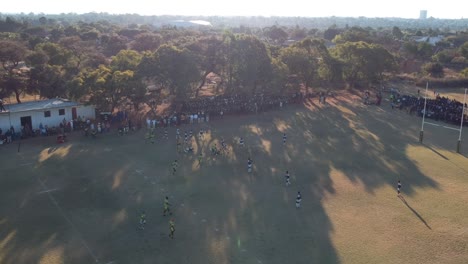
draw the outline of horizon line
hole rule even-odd
[[[0,15],[40,15],[46,16],[67,15],[78,15],[97,14],[101,14],[114,16],[129,15],[136,15],[144,17],[162,17],[166,16],[189,17],[216,17],[235,18],[239,17],[246,18],[252,17],[271,18],[351,18],[360,19],[364,18],[369,19],[403,19],[423,21],[436,19],[437,20],[464,20],[468,19],[463,17],[459,18],[445,18],[429,17],[424,19],[418,18],[396,17],[398,16],[384,17],[355,16],[301,16],[279,15],[198,15],[158,14],[150,15],[146,14],[132,13],[117,13],[101,12],[93,11],[80,13],[72,12],[64,13],[66,12],[56,13],[45,13],[41,12],[37,13],[33,12],[19,12],[21,13],[13,12],[1,12],[0,10]]]

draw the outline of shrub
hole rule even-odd
[[[440,78],[442,78],[444,75],[443,68],[442,64],[441,64],[437,62],[436,63],[430,62],[432,63],[427,63],[423,65],[423,71],[433,77]]]

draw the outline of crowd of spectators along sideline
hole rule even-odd
[[[284,104],[301,103],[304,97],[302,93],[292,93],[294,94],[282,95],[256,94],[252,95],[224,95],[195,99],[183,102],[182,101],[181,113],[194,114],[200,112],[208,113],[212,116],[230,114],[241,114],[256,113],[270,110],[274,108],[281,108]]]
[[[174,109],[174,114],[165,116],[157,119],[146,119],[147,127],[156,127],[205,122],[209,122],[210,116],[221,118],[225,115],[258,113],[284,107],[287,104],[295,104],[300,103],[306,98],[320,96],[321,102],[325,102],[327,96],[331,96],[331,93],[309,93],[305,94],[299,92],[291,94],[283,95],[255,94],[250,96],[244,95],[224,95],[194,99],[179,103],[179,109]],[[118,130],[120,134],[136,129],[135,125],[125,112],[119,112],[111,116],[105,115],[100,117],[101,121],[91,120],[80,116],[76,119],[67,121],[64,118],[61,123],[57,126],[50,127],[40,124],[38,128],[32,129],[27,125],[22,127],[20,132],[15,132],[12,126],[4,135],[0,128],[0,143],[9,143],[16,139],[40,136],[46,136],[57,135],[82,130],[86,134],[84,135],[110,132],[111,123],[118,124]]]
[[[146,118],[146,127],[165,127],[175,125],[194,123],[209,122],[210,118],[223,118],[224,115],[245,114],[249,114],[262,112],[277,108],[281,108],[287,104],[301,103],[307,97],[313,97],[317,94],[310,94],[295,93],[287,95],[276,95],[256,94],[248,96],[246,95],[223,95],[193,99],[181,102],[174,102],[173,114],[154,119]]]
[[[463,107],[463,103],[451,98],[440,96],[440,94],[434,92],[435,99],[427,98],[425,118],[429,118],[438,121],[443,121],[450,124],[456,125],[460,125],[462,116]],[[415,113],[420,117],[422,117],[424,113],[424,97],[408,95],[402,95],[397,92],[391,92],[390,99],[392,108],[405,109],[410,115]],[[467,105],[465,102],[465,111],[463,123],[464,126],[468,126],[468,120]]]

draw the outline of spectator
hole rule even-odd
[[[6,111],[5,107],[4,109],[3,101],[4,100],[0,99],[0,112]]]

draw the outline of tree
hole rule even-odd
[[[265,28],[263,30],[264,34],[267,38],[271,40],[276,44],[281,44],[288,39],[288,35],[286,31],[280,27],[279,27],[275,25],[274,26]]]
[[[55,42],[57,42],[60,38],[64,36],[64,30],[61,28],[55,28],[50,31],[50,39]]]
[[[424,42],[420,42],[418,45],[418,56],[422,59],[430,59],[433,54],[433,48],[430,43]]]
[[[69,50],[58,44],[48,42],[46,43],[42,43],[38,45],[37,46],[35,50],[44,52],[47,56],[49,59],[47,64],[61,66],[66,66],[70,61],[72,54]]]
[[[466,69],[463,69],[460,73],[463,77],[468,78],[468,68],[464,68]]]
[[[460,46],[459,51],[461,55],[467,59],[468,59],[468,41],[466,42],[462,45]]]
[[[232,90],[234,86],[245,89],[243,92],[255,92],[259,85],[265,85],[271,78],[272,71],[271,64],[271,59],[264,43],[254,36],[246,35],[238,35],[231,39],[230,48],[229,62],[231,72],[229,88]]]
[[[18,71],[19,64],[22,62],[27,54],[28,50],[22,43],[13,41],[0,41],[0,62],[2,66],[2,71],[0,71],[0,80],[1,94],[8,95],[8,96],[14,93],[18,103],[21,103],[20,95],[26,87],[24,84],[24,77],[21,72]]]
[[[222,70],[222,66],[225,62],[225,57],[223,53],[223,41],[213,36],[211,37],[199,38],[195,41],[186,46],[193,54],[195,54],[199,69],[201,70],[200,83],[197,88],[195,96],[198,97],[199,92],[205,84],[208,74],[213,73],[220,75]]]
[[[290,74],[298,76],[301,81],[306,87],[310,87],[314,79],[317,75],[318,64],[317,57],[313,54],[308,52],[306,49],[297,47],[289,47],[282,50],[280,57],[281,61],[287,65]]]
[[[138,105],[142,100],[146,92],[146,88],[136,76],[134,71],[128,70],[122,71],[118,70],[114,70],[110,67],[101,64],[97,69],[92,69],[88,68],[84,69],[70,81],[70,93],[73,98],[79,98],[86,95],[89,95],[89,101],[97,106],[101,109],[106,109],[111,111],[120,105],[130,102],[134,104],[136,109],[138,109]]]
[[[342,66],[339,60],[331,56],[328,49],[325,45],[323,39],[315,39],[307,38],[300,42],[295,45],[295,46],[303,48],[307,50],[309,54],[313,54],[318,62],[318,75],[321,79],[330,83],[336,83],[342,81]]]
[[[299,40],[303,39],[307,37],[307,32],[305,28],[300,28],[297,24],[296,27],[292,30],[291,34],[291,38]]]
[[[6,17],[5,21],[0,20],[0,32],[16,32],[20,30],[23,26],[22,24],[18,22],[13,18],[9,16],[7,17]]]
[[[399,40],[402,39],[403,35],[403,34],[399,27],[395,26],[394,26],[392,30],[392,34],[394,38]]]
[[[198,69],[196,60],[192,53],[187,49],[180,49],[171,45],[162,45],[153,55],[153,56],[150,60],[146,59],[142,61],[145,65],[145,69],[140,67],[142,73],[146,73],[148,77],[152,77],[162,85],[169,89],[172,94],[179,96],[183,98],[193,91],[193,85],[199,80],[200,70]]]
[[[384,71],[393,71],[396,67],[394,57],[383,47],[377,44],[369,44],[365,42],[349,42],[335,46],[334,55],[343,62],[343,74],[346,81],[353,87],[358,82],[363,81],[369,83],[376,82],[382,80]]]
[[[430,62],[432,63],[427,63],[423,65],[423,71],[433,77],[440,78],[442,78],[444,75],[443,67],[442,64],[438,63]]]
[[[61,38],[59,44],[63,47],[67,49],[71,54],[69,54],[73,57],[74,67],[76,72],[78,72],[84,60],[85,61],[86,60],[88,55],[94,52],[95,49],[93,44],[90,42],[81,40],[81,38],[77,36],[73,36],[71,37],[67,37]]]
[[[455,52],[452,50],[443,50],[432,56],[432,60],[435,62],[438,62],[443,64],[446,63],[450,63],[455,56]]]
[[[117,35],[112,35],[105,41],[103,41],[103,49],[102,53],[107,56],[113,56],[115,55],[122,50],[128,49],[127,48],[127,40],[125,37]]]
[[[425,42],[415,43],[417,42],[406,42],[404,45],[404,50],[411,56],[420,59],[430,59],[433,53],[433,49],[431,45],[429,43]]]
[[[142,33],[135,36],[135,40],[132,42],[131,47],[135,50],[141,52],[145,51],[149,51],[154,52],[161,45],[162,41],[162,37],[160,34],[148,33]]]
[[[341,30],[336,27],[336,25],[334,25],[328,28],[328,29],[324,31],[324,39],[329,40],[333,40],[337,35],[341,33]]]
[[[46,98],[64,97],[68,97],[68,93],[66,85],[65,70],[61,66],[55,65],[43,64],[35,67],[30,70],[28,87],[30,91],[38,92],[41,97]]]
[[[136,51],[132,50],[121,50],[117,55],[112,57],[110,66],[115,70],[119,70],[121,71],[126,70],[130,70],[135,71],[140,63],[143,56]]]
[[[288,69],[287,65],[283,63],[280,59],[272,59],[272,77],[270,81],[270,86],[269,84],[266,88],[268,92],[277,93],[281,93],[283,92],[288,80]]]
[[[61,39],[60,44],[48,42],[37,45],[35,50],[30,55],[26,57],[26,62],[31,68],[28,75],[29,79],[27,83],[29,91],[37,93],[42,97],[48,98],[61,97],[69,97],[70,93],[69,88],[69,83],[80,70],[81,63],[90,49],[86,45],[78,36],[72,37],[65,37]]]
[[[349,29],[335,36],[334,40],[332,41],[338,44],[348,42],[355,42],[362,41],[370,43],[372,42],[369,30],[364,29],[359,27],[353,27]]]

